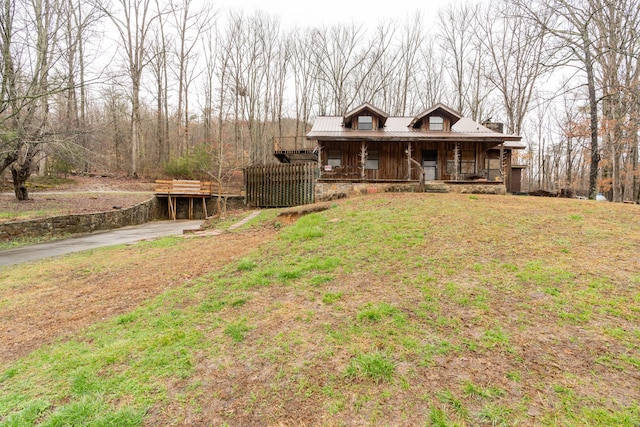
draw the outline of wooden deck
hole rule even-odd
[[[177,216],[177,198],[187,198],[189,201],[189,209],[188,213],[189,219],[193,219],[193,202],[194,198],[201,198],[204,217],[208,217],[206,202],[206,198],[211,198],[213,193],[213,187],[212,182],[192,180],[156,180],[155,192],[156,196],[168,198],[168,203],[169,215],[171,219],[176,220]]]

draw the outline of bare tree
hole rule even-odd
[[[170,128],[169,117],[169,80],[168,76],[169,60],[169,51],[171,48],[171,40],[169,36],[166,32],[166,13],[161,13],[158,17],[158,25],[153,28],[153,37],[149,44],[148,52],[149,60],[149,65],[155,84],[155,99],[156,103],[155,120],[155,136],[156,140],[155,155],[155,160],[156,164],[161,165],[167,162],[171,155],[171,145],[169,141],[169,132]],[[163,10],[159,0],[155,0],[157,10]]]
[[[60,56],[58,37],[63,25],[60,4],[54,0],[35,0],[28,4],[18,4],[9,0],[0,1],[2,8],[0,18],[0,51],[2,55],[0,102],[0,173],[9,167],[12,175],[15,195],[18,200],[25,200],[29,198],[25,183],[32,173],[44,146],[56,137],[50,127],[50,116],[49,99],[53,94],[62,92],[69,86],[66,78],[52,83],[49,79]],[[24,6],[24,10],[17,9]]]
[[[439,12],[438,16],[439,22],[439,36],[445,57],[449,59],[448,69],[453,86],[455,98],[453,107],[477,121],[487,114],[485,104],[487,100],[490,88],[484,78],[487,60],[482,50],[482,44],[478,37],[478,31],[474,28],[478,25],[475,18],[479,13],[481,7],[477,4],[465,3],[461,4],[451,4]]]
[[[637,53],[638,45],[637,39],[640,22],[640,5],[637,0],[610,1],[602,0],[593,0],[593,6],[596,12],[593,19],[597,31],[596,56],[599,72],[597,79],[602,91],[602,109],[601,132],[604,157],[602,170],[603,182],[610,192],[611,199],[618,202],[623,200],[626,186],[631,183],[622,176],[627,163],[631,161],[633,149],[633,136],[638,134],[637,120],[632,117],[634,102],[634,92],[638,90],[637,83],[640,72]]]
[[[415,81],[414,85],[419,96],[419,109],[423,110],[432,106],[439,102],[449,103],[452,101],[446,95],[454,91],[448,90],[447,80],[441,77],[445,75],[446,66],[445,59],[440,50],[436,49],[433,39],[427,37],[423,43],[419,51],[419,57],[417,65],[418,69],[412,77]]]
[[[90,4],[79,0],[65,0],[61,5],[61,11],[64,15],[65,27],[60,42],[65,44],[61,54],[66,64],[65,74],[68,84],[63,105],[59,107],[58,122],[62,133],[66,134],[61,149],[80,153],[73,166],[80,168],[86,172],[90,167],[90,155],[91,147],[89,135],[91,131],[87,115],[88,92],[86,57],[87,46],[92,38],[98,36],[94,31],[94,27],[103,17],[99,10]]]
[[[416,76],[419,72],[418,67],[420,59],[420,48],[425,42],[423,15],[419,13],[415,13],[412,20],[406,22],[401,33],[401,48],[399,73],[396,78],[398,87],[397,93],[399,97],[400,102],[394,113],[404,116],[416,111],[417,107],[417,96],[419,92],[419,85],[415,84],[416,80]]]
[[[574,170],[577,164],[581,163],[581,160],[576,158],[581,155],[580,147],[585,146],[585,142],[588,137],[588,119],[586,122],[582,109],[578,107],[576,96],[568,93],[563,96],[563,111],[560,116],[558,125],[562,132],[563,136],[566,140],[565,151],[565,176],[563,184],[564,187],[574,188],[578,187],[574,182],[575,177]]]
[[[272,118],[272,122],[277,122],[277,131],[275,132],[280,139],[284,138],[285,132],[283,125],[285,96],[287,79],[290,71],[290,66],[292,55],[292,46],[290,39],[282,38],[278,43],[274,60],[272,61],[274,89],[273,97]]]
[[[171,3],[171,13],[174,29],[177,35],[175,49],[176,68],[175,75],[178,84],[177,95],[176,121],[178,148],[179,155],[184,155],[189,149],[189,123],[190,119],[189,106],[189,97],[190,87],[197,73],[198,51],[196,47],[202,35],[214,22],[214,14],[209,4],[195,10],[193,0],[182,0],[178,3]]]
[[[236,159],[244,164],[246,151],[244,141],[242,134],[243,129],[241,125],[243,117],[242,106],[243,98],[248,95],[247,89],[243,80],[243,76],[245,72],[246,65],[244,61],[244,52],[248,48],[246,39],[244,36],[244,29],[246,26],[246,18],[244,14],[231,13],[227,16],[227,20],[226,28],[218,37],[221,53],[225,59],[225,78],[222,84],[229,85],[228,89],[224,95],[231,97],[233,114],[231,118],[233,123],[233,144]]]
[[[598,12],[598,8],[592,0],[585,2],[576,2],[569,0],[512,0],[531,25],[536,25],[556,39],[558,49],[567,54],[556,63],[565,65],[573,62],[578,64],[586,79],[590,120],[590,146],[589,199],[595,199],[597,191],[597,182],[600,162],[599,137],[598,102],[598,95],[596,83],[596,38],[592,32],[595,17]]]
[[[293,77],[295,102],[295,138],[302,138],[306,134],[314,102],[316,98],[317,76],[319,71],[318,63],[312,51],[313,35],[310,30],[304,31],[296,29],[290,36],[292,79]]]
[[[322,114],[342,114],[350,108],[356,97],[356,91],[354,79],[358,69],[364,64],[367,59],[369,48],[359,49],[365,39],[365,33],[362,26],[352,25],[336,25],[315,30],[313,45],[318,62],[319,82],[326,90],[330,96],[328,104],[329,111],[322,111]]]
[[[529,109],[536,85],[541,78],[550,69],[544,65],[552,59],[553,51],[544,42],[546,33],[545,25],[532,26],[523,17],[515,5],[508,3],[492,3],[477,18],[477,36],[482,45],[483,49],[491,60],[491,66],[487,70],[486,76],[501,94],[504,111],[506,115],[506,128],[508,133],[521,134],[525,116]]]
[[[137,177],[139,151],[142,139],[141,106],[141,92],[143,72],[148,63],[148,58],[147,54],[149,39],[153,25],[160,15],[160,11],[153,10],[151,0],[116,0],[121,10],[116,11],[108,10],[104,5],[100,6],[110,19],[114,25],[119,37],[119,44],[122,49],[125,62],[125,68],[131,84],[131,126],[130,161],[129,172],[131,176]]]
[[[364,102],[371,102],[387,111],[395,112],[398,101],[395,97],[401,97],[401,93],[394,94],[394,81],[398,73],[400,50],[392,46],[394,39],[396,26],[393,21],[379,23],[373,34],[367,41],[366,46],[360,51],[360,55],[364,55],[360,64],[355,68],[351,86],[352,96],[348,103],[351,107]]]
[[[235,132],[236,143],[242,145],[242,163],[257,164],[264,163],[269,155],[270,147],[266,129],[267,121],[273,118],[272,111],[274,95],[273,88],[275,77],[273,63],[278,59],[279,20],[262,12],[246,18],[243,14],[231,15],[229,19],[229,27],[222,44],[228,53],[230,62],[229,82],[233,85],[231,93],[234,98]],[[245,150],[240,119],[245,124],[248,145]]]

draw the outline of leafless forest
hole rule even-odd
[[[505,132],[521,134],[528,148],[519,153],[518,163],[527,164],[525,186],[532,190],[570,188],[593,198],[600,191],[615,201],[640,199],[640,169],[638,159],[640,115],[640,5],[638,0],[498,0],[488,3],[454,3],[439,10],[433,24],[418,13],[408,13],[404,22],[390,21],[368,26],[355,23],[315,28],[282,29],[277,15],[222,10],[191,0],[111,0],[0,0],[0,173],[12,178],[18,199],[29,198],[24,183],[32,173],[83,171],[110,171],[136,176],[206,175],[219,181],[224,174],[247,165],[273,162],[273,140],[302,140],[317,115],[339,115],[367,100],[392,115],[413,115],[440,101],[481,123],[486,120],[505,122]]]

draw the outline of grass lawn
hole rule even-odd
[[[310,214],[289,225],[274,220],[275,211],[266,211],[235,233],[252,233],[259,229],[276,228],[275,237],[224,266],[194,275],[185,269],[166,279],[156,277],[163,292],[131,311],[100,320],[83,329],[0,366],[0,426],[275,425],[399,425],[474,426],[479,425],[640,426],[640,210],[639,206],[560,199],[477,195],[383,194],[340,201],[324,212]],[[162,258],[160,254],[180,254],[198,246],[215,252],[218,236],[201,239],[166,239],[144,244],[144,250],[120,247],[21,266],[0,268],[0,329],[13,327],[5,312],[20,303],[10,297],[10,289],[56,282],[60,292],[76,279],[80,264],[102,271],[100,286],[118,286],[118,263],[128,262],[127,271]]]

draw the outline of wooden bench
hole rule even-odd
[[[156,180],[155,194],[158,196],[168,196],[168,205],[170,218],[176,221],[177,215],[177,197],[184,197],[189,199],[189,219],[193,218],[193,199],[197,197],[202,198],[203,212],[205,218],[208,217],[206,202],[206,198],[212,197],[213,191],[213,183],[208,181],[188,180]]]

